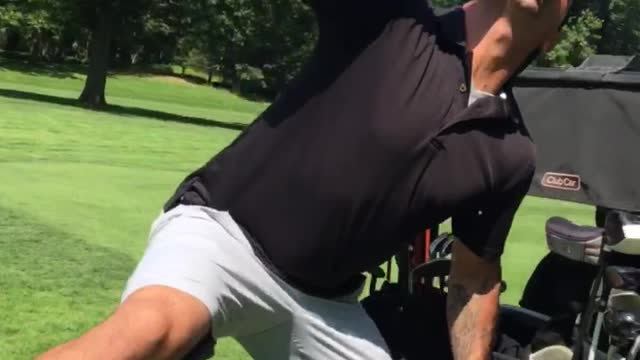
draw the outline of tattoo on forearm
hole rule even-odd
[[[484,325],[482,319],[484,309],[471,302],[474,293],[461,284],[449,284],[448,290],[447,309],[447,316],[449,324],[451,340],[455,359],[467,359],[476,356],[472,356],[473,347],[477,344],[485,344],[487,353],[491,345],[493,336],[493,327]],[[492,287],[489,281],[481,285],[483,292],[487,291]]]
[[[473,339],[473,324],[477,315],[472,311],[464,316],[461,316],[466,305],[473,295],[463,286],[456,284],[451,284],[448,289],[447,310],[452,346],[454,350],[454,359],[461,359],[463,354],[469,354]]]

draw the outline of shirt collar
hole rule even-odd
[[[493,122],[506,121],[513,121],[518,122],[520,121],[518,116],[513,115],[518,113],[514,111],[513,106],[514,102],[508,92],[506,99],[501,96],[486,97],[479,99],[444,124],[440,130],[440,132],[458,123],[469,121],[482,121],[484,120]]]

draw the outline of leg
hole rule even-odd
[[[292,358],[294,344],[292,340],[293,326],[293,321],[287,321],[267,330],[258,333],[237,337],[236,339],[250,355],[252,359],[259,360],[284,360]]]
[[[335,306],[323,305],[319,307],[309,306],[307,316],[299,317],[297,323],[298,327],[294,333],[294,340],[296,344],[292,359],[325,359],[374,360],[391,360],[390,352],[376,325],[368,316],[360,304],[341,304]]]
[[[280,284],[296,301],[292,314],[292,321],[282,323],[266,331],[236,338],[256,360],[279,360],[284,359],[303,360],[390,360],[391,356],[385,342],[373,321],[368,316],[363,308],[357,301],[355,296],[338,301],[317,298],[301,293],[285,284]]]

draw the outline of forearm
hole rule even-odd
[[[498,311],[500,288],[501,272],[499,262],[493,263],[488,263],[472,254],[465,246],[456,241],[453,252],[452,267],[448,282],[447,317],[454,356],[455,360],[484,360],[489,359],[491,352]]]
[[[106,360],[180,359],[198,343],[210,330],[210,315],[206,307],[196,299],[186,294],[173,289],[160,286],[150,286],[131,295],[112,316],[77,339],[57,347],[40,356],[37,360],[69,360],[74,359],[91,360],[95,359]]]
[[[473,359],[484,360],[488,359],[491,352],[498,310],[498,303],[499,285],[485,294],[478,294],[461,284],[450,284],[447,302],[447,314],[451,341],[455,360],[469,360]]]
[[[145,336],[149,333],[142,329],[137,334],[129,333],[126,339],[118,338],[114,325],[107,322],[93,329],[81,337],[58,346],[39,356],[36,360],[55,360],[78,359],[88,360],[97,359],[117,359],[130,360],[153,359],[166,359],[171,358],[164,352],[163,339],[146,339]]]

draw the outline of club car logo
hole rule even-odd
[[[554,173],[548,172],[543,177],[541,182],[544,187],[552,188],[556,189],[572,191],[579,191],[581,188],[581,180],[580,176],[576,175],[558,173]]]

